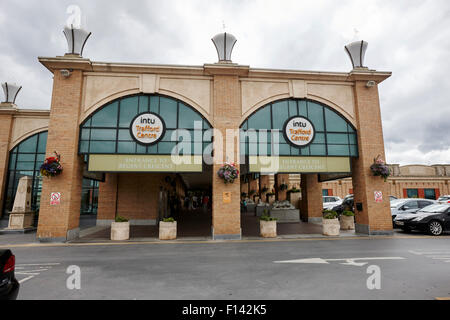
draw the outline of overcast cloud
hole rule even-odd
[[[85,48],[84,57],[97,61],[199,65],[216,62],[216,51],[210,40],[216,33],[223,32],[223,22],[227,31],[239,38],[232,57],[234,62],[252,67],[331,71],[350,71],[351,64],[342,47],[354,38],[354,29],[359,30],[359,37],[370,42],[365,64],[372,69],[393,72],[393,76],[379,86],[387,157],[389,163],[409,164],[418,163],[427,164],[450,163],[450,81],[448,75],[450,68],[450,0],[403,0],[363,1],[359,0],[249,1],[204,1],[182,0],[178,1],[98,0],[81,1],[51,0],[0,0],[0,81],[16,82],[24,86],[16,103],[22,108],[49,108],[52,88],[51,74],[37,61],[37,56],[56,56],[65,54],[66,44],[62,31],[68,17],[66,10],[70,4],[80,5],[83,16],[83,26],[93,33]]]

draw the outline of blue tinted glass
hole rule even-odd
[[[352,144],[356,145],[357,143],[356,135],[354,134],[350,134],[349,137],[350,144]]]
[[[128,98],[121,100],[120,105],[120,114],[119,123],[120,127],[124,127],[126,128],[130,127],[131,123],[132,120],[136,117],[138,113],[138,109],[139,97],[130,97],[132,98]]]
[[[348,125],[348,132],[353,133],[355,133],[355,131],[349,123]]]
[[[96,113],[92,118],[92,126],[97,127],[117,127],[118,107],[118,102],[114,102]]]
[[[87,120],[83,126],[83,128],[88,127],[90,127],[91,126],[92,118],[89,118],[89,120]]]
[[[147,154],[157,154],[158,152],[158,145],[151,145],[153,146],[148,146],[147,150]]]
[[[150,99],[150,112],[152,112],[158,114],[159,114],[159,97],[155,96],[151,96]]]
[[[119,133],[118,140],[125,141],[134,141],[131,135],[129,130],[127,129],[122,129],[118,131],[120,132]]]
[[[17,156],[17,161],[35,161],[35,154],[20,154],[20,152]]]
[[[149,97],[147,96],[140,96],[139,99],[139,114],[150,111],[149,110]]]
[[[316,133],[313,142],[314,143],[318,144],[321,143],[325,144],[326,143],[325,138],[325,134],[321,133]]]
[[[288,101],[284,101],[276,103],[272,105],[273,129],[278,129],[282,130],[285,123],[288,120],[289,116],[289,108]]]
[[[98,141],[91,141],[90,146],[90,153],[115,153],[116,145],[115,140],[114,142]]]
[[[16,170],[35,170],[35,163],[34,161],[30,162],[24,162],[18,161],[16,166]]]
[[[289,117],[292,117],[298,115],[297,101],[295,100],[289,100]]]
[[[323,106],[316,104],[317,103],[308,102],[308,115],[310,120],[314,125],[316,131],[324,131],[324,127]]]
[[[300,100],[299,102],[298,100],[299,111],[299,115],[304,117],[307,118],[308,118],[307,106],[307,102],[304,100]]]
[[[89,151],[89,141],[81,141],[80,144],[80,151],[78,152],[83,153],[88,153]]]
[[[160,100],[160,111],[159,113],[165,122],[167,128],[171,128],[173,129],[177,128],[177,101],[170,99],[161,97]]]
[[[327,131],[338,132],[347,132],[347,125],[346,121],[337,114],[329,109],[324,107],[325,111],[326,127]]]
[[[358,157],[358,147],[355,145],[350,145],[350,155],[353,157]]]
[[[346,134],[327,134],[328,144],[348,144],[348,135]]]
[[[328,145],[328,152],[329,156],[345,156],[349,155],[349,146],[347,145]]]
[[[103,140],[101,141],[108,140],[114,140],[114,142],[117,138],[116,136],[117,130],[115,129],[92,129],[91,132],[91,140]]]
[[[195,122],[198,121],[203,121],[203,120],[199,114],[195,111],[189,107],[188,107],[180,102],[179,121],[179,128],[188,129],[194,129]]]
[[[300,149],[296,147],[291,146],[291,155],[294,156],[294,155],[296,156],[300,155]]]
[[[90,138],[90,129],[82,129],[81,134],[81,140],[89,140]]]
[[[20,143],[19,148],[19,152],[30,152],[35,153],[37,149],[37,135],[35,135],[31,137]]]
[[[39,135],[39,139],[38,152],[40,153],[44,153],[46,152],[46,148],[48,136],[48,132],[43,132]]]
[[[326,154],[326,146],[324,145],[317,145],[314,144],[310,145],[311,156],[325,156]]]
[[[134,154],[136,151],[136,143],[134,142],[118,142],[118,153],[123,153],[128,154],[126,153]]]
[[[249,129],[271,129],[271,118],[270,105],[269,105],[260,110],[250,117],[248,121],[248,125]]]
[[[173,132],[174,134],[175,130],[166,130],[166,132],[162,140],[160,140],[166,142],[177,141],[177,137],[175,134],[174,139],[175,140],[172,140]],[[191,134],[190,132],[191,136],[191,140],[193,137],[192,132]]]
[[[160,142],[158,145],[158,153],[161,154],[171,154],[173,150],[176,147],[176,143],[174,142]]]
[[[300,152],[302,156],[307,156],[312,155],[310,151],[310,147],[309,146],[301,149],[300,148]]]
[[[147,148],[148,147],[137,144],[137,153],[140,154],[144,154],[147,152]]]
[[[17,154],[12,154],[10,155],[9,168],[11,170],[13,170],[15,167]]]

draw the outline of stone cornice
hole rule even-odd
[[[233,75],[241,77],[255,78],[288,79],[331,81],[345,82],[364,81],[374,81],[379,84],[391,76],[392,72],[381,72],[364,68],[355,69],[350,72],[303,71],[299,70],[266,69],[260,68],[252,68],[244,65],[219,63],[211,64],[205,64],[201,66],[174,65],[154,64],[95,62],[75,56],[64,56],[62,57],[39,57],[39,61],[49,70],[53,73],[55,70],[66,69],[79,70],[91,72],[116,73],[166,74],[195,76],[216,75]]]

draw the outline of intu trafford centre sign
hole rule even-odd
[[[166,128],[164,120],[154,113],[147,112],[139,115],[133,120],[131,124],[130,131],[131,135],[135,141],[142,145],[150,146],[159,142],[163,138],[165,134]]]
[[[308,119],[299,116],[295,116],[286,121],[283,132],[285,138],[289,143],[295,147],[305,147],[312,143],[315,137],[315,129],[312,123]]]

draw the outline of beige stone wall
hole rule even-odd
[[[261,79],[249,78],[241,78],[242,94],[242,122],[257,110],[267,104],[278,100],[290,98],[306,98],[324,103],[339,112],[355,126],[355,104],[352,84],[347,82],[315,81],[308,81],[297,79],[285,79],[285,80],[266,78]]]
[[[212,78],[207,76],[202,77],[196,76],[184,76],[157,74],[117,73],[89,72],[84,74],[84,91],[82,107],[82,121],[99,108],[112,101],[118,98],[138,93],[167,95],[180,100],[193,107],[203,115],[206,119],[211,120],[212,98]]]
[[[13,121],[13,125],[10,140],[9,146],[9,150],[13,149],[17,145],[22,141],[35,134],[44,131],[48,130],[49,121],[50,115],[50,111],[28,111],[19,109],[17,113],[14,116]]]

